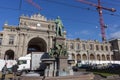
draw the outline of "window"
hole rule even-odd
[[[48,26],[48,29],[50,29],[50,23]]]
[[[70,45],[70,49],[74,49],[74,46],[72,42]]]
[[[102,52],[104,50],[102,44],[101,47]]]
[[[106,51],[108,51],[108,46],[104,47],[106,48]]]
[[[66,43],[66,48],[68,48],[68,43]]]
[[[52,25],[52,29],[54,32],[54,25]]]
[[[12,36],[9,36],[9,44],[14,44],[14,36],[10,35]]]
[[[76,49],[79,50],[80,48],[80,44],[77,44]]]
[[[97,44],[96,46],[96,50],[99,50],[99,48]]]
[[[83,51],[84,50],[86,50],[85,44],[82,44]]]
[[[90,44],[90,50],[93,50],[93,44]]]
[[[110,47],[110,51],[114,50],[113,49],[111,45]]]
[[[2,45],[2,38],[0,38],[0,45]]]

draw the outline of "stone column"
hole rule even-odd
[[[50,39],[50,42],[49,45],[50,43],[49,48],[51,48],[53,47],[53,40],[52,42],[53,37],[51,35],[49,41]]]
[[[49,66],[48,64],[45,70],[45,76],[49,77]]]
[[[81,58],[81,62],[83,60],[83,56],[81,55],[83,55],[80,51]]]
[[[50,77],[56,76],[53,74],[55,73],[54,70],[55,69],[54,66],[55,59],[42,59],[42,63],[43,63],[47,64],[47,68],[45,70],[45,76]]]
[[[54,75],[54,66],[53,65],[55,64],[52,63],[50,64],[49,65],[49,77],[53,77]]]
[[[68,65],[69,63],[68,67],[69,75],[73,75],[74,73],[73,74],[72,64],[76,63],[75,62],[75,60],[71,60],[73,59],[69,60],[68,61]]]

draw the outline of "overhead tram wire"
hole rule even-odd
[[[83,7],[70,4],[62,2],[51,0],[43,0],[46,2],[57,4],[70,7],[77,8],[85,9],[86,10],[91,10],[89,8],[85,8]],[[93,11],[94,11],[94,10],[93,9]]]
[[[112,3],[104,2],[100,2],[103,4],[111,5],[116,6],[120,6],[120,4]]]
[[[111,2],[115,4],[115,3],[119,4],[117,3],[120,2],[120,0],[109,0],[109,2]],[[94,0],[88,0],[94,2],[96,1]],[[106,1],[107,1],[108,0],[106,0]]]
[[[120,0],[112,0],[114,1],[118,1],[119,3]]]
[[[20,0],[19,9],[20,10],[21,10],[22,4],[22,0]]]
[[[106,4],[110,6],[112,5],[115,6],[120,6],[120,4],[116,3],[118,4],[114,3],[106,2],[101,2],[102,4]],[[120,15],[116,14],[109,14],[115,16],[120,16]],[[94,3],[97,1],[93,0],[89,0]],[[104,14],[108,14],[110,13],[106,13]],[[120,3],[120,0],[119,1]],[[113,2],[113,1],[112,0],[112,2]],[[114,2],[115,2],[115,1],[114,0]],[[117,10],[117,12],[118,12],[118,11]]]
[[[120,0],[118,1],[119,0],[114,0],[114,1],[111,0],[108,2],[105,1],[100,3],[105,4],[111,6],[112,5],[113,6],[117,6],[115,7],[120,6],[119,2],[120,4]],[[120,15],[119,16],[120,12],[120,11],[117,10],[117,12],[115,12],[119,14],[111,14],[110,15],[119,17]],[[90,0],[91,2],[95,2],[96,1]],[[115,2],[117,1],[117,3]],[[111,1],[111,2],[110,3],[110,1]]]
[[[17,11],[21,10],[19,11],[25,11],[33,13],[35,13],[35,11],[29,10],[25,10],[21,9],[21,2],[18,9],[17,7],[15,10],[15,8],[11,8],[5,7],[0,6],[0,8],[5,9]],[[92,25],[96,25],[95,26],[98,24],[94,23],[93,23],[85,21],[82,21],[80,22],[84,24],[85,23]],[[63,20],[65,20],[72,21],[72,20],[67,18],[63,18]],[[52,16],[54,15],[49,15]],[[76,21],[77,23],[77,18]],[[19,19],[19,18],[18,17],[18,19]],[[74,20],[75,20],[75,19],[74,18]]]
[[[61,2],[50,0],[52,1],[47,0],[43,0],[49,2],[56,4],[67,6],[77,8],[79,8],[84,10],[95,11],[93,12],[97,11],[90,8],[86,8],[74,5],[70,4],[68,4]],[[0,8],[5,9],[15,10],[18,11],[19,10],[28,12],[32,13],[36,12],[32,10],[25,10],[21,9],[22,3],[22,1],[20,1],[19,8],[18,9],[5,7],[0,6]],[[120,17],[120,15],[116,14],[112,14],[105,12],[103,13],[106,14],[114,16],[119,17]]]
[[[80,9],[92,11],[96,12],[97,11],[90,8],[86,8],[74,5],[62,2],[53,0],[43,0],[50,3],[62,5],[70,7],[79,8]],[[120,17],[120,15],[116,14],[111,13],[113,14],[106,12],[103,13],[106,14],[117,17]]]
[[[19,7],[20,8],[12,8],[4,7],[0,6],[0,8],[5,9],[13,10],[16,11],[20,11],[18,10],[22,11],[25,11],[33,13],[35,13],[35,11],[29,10],[25,10],[21,9],[22,2],[20,2]],[[97,24],[85,21],[81,21],[81,23],[86,23],[92,25],[97,25]],[[73,21],[72,20],[67,18],[63,18],[63,20],[68,20],[71,21],[69,20]],[[54,15],[49,15],[52,16]],[[77,23],[77,18],[76,21]],[[18,19],[19,19],[19,18],[18,17]]]
[[[83,9],[86,10],[95,11],[97,10],[93,10],[89,8],[85,8],[78,6],[70,4],[68,4],[61,2],[55,1],[55,2],[52,0],[52,1],[53,2],[51,3],[58,4],[71,7]],[[21,10],[19,11],[24,11],[32,13],[35,13],[37,11],[29,10],[25,10],[21,9],[22,5],[22,1],[20,1],[19,8],[15,9],[16,8],[12,8],[4,7],[0,6],[0,8],[4,9],[17,10],[15,11]],[[106,12],[104,12],[104,14],[108,14],[113,16],[120,17],[120,15],[111,14]],[[96,24],[92,23],[91,23],[84,21],[81,23],[86,23],[94,25]],[[44,1],[50,2],[52,2],[51,1],[48,1],[50,0],[45,0]],[[66,19],[63,20],[70,20],[66,18]],[[52,15],[51,14],[51,16],[52,16]]]

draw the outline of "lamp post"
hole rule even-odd
[[[87,49],[88,61],[88,66],[89,64],[89,51]]]

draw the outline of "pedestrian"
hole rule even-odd
[[[18,66],[17,64],[16,64],[12,66],[13,78],[15,80],[16,79]]]
[[[5,80],[5,78],[7,71],[7,62],[2,69],[2,79],[0,80]]]

